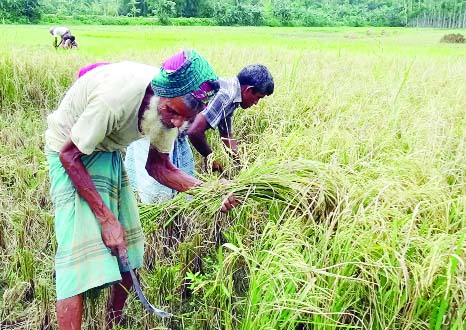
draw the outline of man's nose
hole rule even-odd
[[[171,123],[176,127],[178,128],[182,126],[184,122],[184,119],[182,118],[173,118],[172,120],[171,118]]]

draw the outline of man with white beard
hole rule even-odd
[[[131,268],[140,268],[143,263],[144,240],[136,202],[124,168],[121,153],[130,143],[144,136],[148,137],[151,145],[147,155],[146,169],[149,174],[162,184],[178,191],[186,191],[201,184],[201,181],[184,173],[171,164],[169,156],[180,127],[193,118],[218,88],[217,76],[207,61],[193,49],[178,54],[171,68],[157,68],[140,63],[124,62],[104,65],[94,68],[76,81],[63,98],[57,110],[50,114],[47,119],[48,127],[45,133],[45,150],[49,167],[51,194],[55,209],[55,231],[58,246],[55,261],[57,301],[57,316],[59,329],[81,329],[84,292],[112,285],[107,314],[108,329],[119,323],[128,292],[132,285],[129,270],[122,264],[122,257],[127,255]],[[228,196],[219,207],[224,213],[238,204],[234,196]]]

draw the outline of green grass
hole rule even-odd
[[[135,297],[131,296],[122,329],[465,329],[465,319],[466,137],[466,81],[465,46],[440,43],[441,36],[452,31],[424,29],[394,29],[332,28],[135,27],[70,26],[81,47],[76,51],[54,50],[46,26],[0,26],[0,320],[2,329],[39,329],[41,325],[56,329],[53,272],[54,243],[52,206],[49,199],[47,168],[42,150],[46,115],[52,112],[82,66],[97,61],[133,60],[156,65],[173,53],[185,47],[197,48],[222,76],[232,76],[246,64],[260,62],[270,67],[276,82],[276,92],[251,110],[239,110],[233,122],[240,143],[241,169],[228,166],[225,176],[231,179],[230,186],[220,186],[212,173],[198,173],[209,182],[197,189],[192,199],[180,195],[165,205],[140,207],[147,240],[145,266],[140,276],[149,300],[177,315],[167,323],[146,314]],[[105,295],[86,300],[85,329],[102,329]],[[221,196],[234,191],[244,203],[228,215],[218,214]],[[215,133],[210,134],[216,158],[228,161]]]

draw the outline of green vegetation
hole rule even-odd
[[[0,4],[0,19],[4,22],[16,23],[37,22],[41,14],[43,23],[62,22],[123,25],[128,24],[201,25],[296,26],[398,26],[460,28],[466,27],[466,0],[229,0],[225,1],[203,0],[77,0],[64,1],[43,0],[3,0]]]
[[[413,329],[460,330],[466,327],[466,236],[466,121],[463,110],[466,103],[466,48],[461,44],[439,43],[446,31],[421,29],[327,28],[118,27],[70,26],[81,46],[76,50],[54,50],[46,26],[0,26],[0,308],[0,329],[56,329],[53,272],[54,243],[53,212],[48,193],[47,166],[43,152],[43,137],[47,114],[54,110],[81,66],[97,61],[133,60],[158,65],[163,59],[184,47],[194,47],[208,59],[221,76],[233,76],[245,64],[261,62],[269,67],[276,81],[276,92],[251,110],[239,110],[233,122],[240,142],[242,168],[228,167],[225,176],[231,180],[230,187],[219,186],[213,173],[201,174],[210,182],[198,188],[190,200],[182,194],[163,206],[140,206],[147,240],[145,266],[140,275],[148,299],[177,316],[168,322],[147,315],[133,294],[120,329]],[[102,330],[105,292],[98,297],[87,298],[84,329]],[[222,195],[234,191],[245,203],[227,216],[217,211]],[[228,159],[216,136],[211,133],[217,159]]]

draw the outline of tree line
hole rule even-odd
[[[460,28],[466,27],[466,0],[223,0],[219,1],[211,0],[0,0],[0,20],[4,23],[38,23],[43,15],[77,16],[132,17],[155,17],[163,24],[170,24],[170,18],[209,18],[219,25],[258,25],[281,26],[403,26],[425,27]]]

